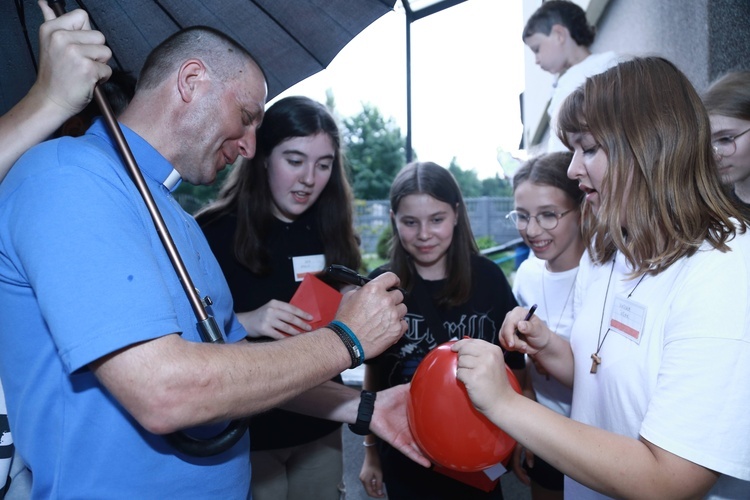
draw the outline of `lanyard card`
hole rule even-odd
[[[293,266],[294,278],[296,282],[301,282],[306,274],[311,273],[317,273],[321,271],[325,268],[325,255],[321,254],[316,255],[296,256],[292,258]]]

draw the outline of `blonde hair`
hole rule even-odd
[[[568,147],[567,134],[587,132],[591,134],[609,159],[601,190],[601,205],[595,217],[588,206],[584,211],[584,236],[594,261],[602,263],[611,260],[617,250],[621,251],[634,270],[633,275],[657,274],[684,257],[693,255],[704,242],[721,251],[729,249],[726,244],[736,233],[746,231],[747,218],[722,187],[711,145],[711,131],[707,114],[697,93],[683,73],[666,59],[646,56],[625,62],[589,79],[563,103],[559,116],[559,136]]]

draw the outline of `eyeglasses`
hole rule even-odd
[[[564,212],[546,211],[533,216],[529,214],[515,210],[508,213],[506,217],[508,219],[513,223],[518,230],[525,230],[528,226],[531,218],[535,218],[537,223],[542,229],[549,230],[555,229],[558,226],[559,220],[567,214],[575,210],[575,207]]]
[[[750,131],[750,127],[748,129],[733,136],[725,136],[717,138],[711,142],[716,155],[723,158],[731,156],[736,152],[736,139]]]

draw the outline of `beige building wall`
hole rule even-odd
[[[750,69],[750,0],[576,0],[587,12],[589,19],[597,28],[597,38],[591,48],[593,52],[613,51],[627,55],[659,55],[672,61],[687,75],[699,91],[703,91],[715,78],[732,69]],[[525,50],[524,137],[527,149],[532,153],[539,151],[539,144],[545,144],[548,131],[545,109],[550,97],[553,77],[536,67],[531,50]],[[542,0],[524,0],[524,23],[541,4]]]

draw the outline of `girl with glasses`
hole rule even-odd
[[[567,170],[572,158],[571,152],[557,152],[538,156],[527,161],[516,173],[513,179],[515,210],[509,214],[524,241],[535,254],[519,266],[513,285],[513,291],[520,306],[527,308],[537,303],[536,315],[561,337],[567,339],[573,322],[573,292],[578,272],[579,261],[585,249],[580,228],[580,206],[583,201],[583,194],[577,182],[567,177]],[[533,500],[563,499],[563,474],[530,451],[518,445],[514,458],[514,470],[521,481],[530,485]],[[562,415],[570,416],[571,389],[550,376],[542,367],[533,363],[527,363],[524,394]]]
[[[690,81],[673,64],[659,57],[635,58],[589,79],[565,101],[559,119],[560,134],[574,154],[568,173],[585,193],[582,224],[588,250],[581,260],[574,297],[574,322],[569,343],[552,332],[538,317],[524,322],[525,309],[517,308],[508,315],[501,331],[501,345],[530,355],[558,380],[574,386],[570,419],[516,394],[503,378],[501,349],[475,340],[461,340],[452,347],[459,352],[457,378],[464,382],[475,406],[504,431],[565,474],[565,497],[574,499],[625,498],[750,498],[750,367],[750,237],[747,219],[725,191],[717,174],[708,115]]]
[[[732,187],[736,197],[744,203],[750,206],[750,71],[739,71],[729,73],[714,82],[705,93],[703,100],[709,114],[714,150],[718,158],[719,172],[724,183]]]

